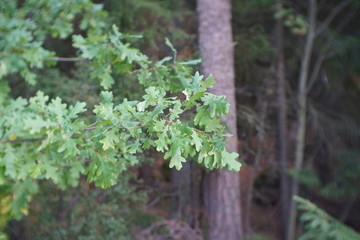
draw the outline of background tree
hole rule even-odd
[[[241,165],[236,159],[239,154],[227,152],[225,148],[224,131],[225,127],[220,123],[220,116],[228,112],[229,104],[221,97],[205,91],[215,83],[212,75],[205,79],[197,72],[192,76],[190,65],[195,64],[199,61],[178,62],[176,50],[167,38],[165,42],[175,55],[158,61],[152,61],[137,49],[130,46],[129,40],[138,36],[122,34],[114,24],[111,29],[106,29],[104,19],[93,19],[93,14],[97,17],[106,17],[100,6],[89,1],[52,3],[48,2],[27,1],[21,7],[8,1],[3,16],[5,22],[0,34],[6,39],[1,44],[1,84],[5,86],[2,90],[1,121],[1,143],[0,148],[1,164],[2,194],[7,204],[4,210],[6,217],[19,219],[25,213],[32,195],[38,190],[38,180],[50,179],[63,190],[68,186],[78,186],[81,174],[86,174],[88,182],[94,182],[95,186],[105,188],[115,185],[120,174],[141,162],[141,153],[153,146],[159,152],[165,153],[164,158],[170,158],[170,167],[182,168],[182,163],[199,153],[197,163],[203,163],[210,170],[227,166],[229,170],[239,170]],[[34,97],[23,98],[19,92],[15,99],[10,96],[8,84],[13,78],[22,80],[22,76],[30,84],[35,85],[37,75],[35,69],[47,69],[44,63],[48,61],[85,61],[91,71],[90,77],[97,80],[101,90],[109,90],[115,83],[115,78],[132,75],[140,83],[142,95],[140,100],[121,99],[117,104],[111,91],[100,91],[100,101],[93,107],[93,113],[81,118],[80,114],[87,111],[85,102],[77,102],[73,105],[64,103],[58,95],[52,99],[39,90]],[[71,36],[73,46],[79,56],[68,58],[54,56],[56,52],[46,49],[45,41],[49,32],[55,37],[66,38]],[[72,34],[78,23],[74,19],[77,14],[83,14],[79,26],[87,35]],[[196,114],[189,116],[182,123],[179,116],[188,110],[195,110]],[[63,18],[54,17],[52,12],[58,12]],[[22,64],[15,65],[13,59]]]
[[[295,158],[294,156],[295,168],[296,170],[300,170],[302,167],[304,155],[305,138],[306,130],[307,97],[307,85],[311,58],[311,54],[312,54],[315,36],[316,22],[317,6],[316,0],[309,0],[308,7],[309,14],[308,21],[308,26],[305,45],[304,48],[303,55],[301,59],[301,66],[299,78],[298,96],[297,125],[295,148]],[[296,239],[296,232],[295,228],[296,224],[296,211],[295,200],[292,200],[289,210],[289,226],[288,235],[287,239],[291,240]],[[298,184],[296,180],[292,182],[291,189],[291,196],[295,196],[298,195]]]
[[[286,172],[289,167],[288,154],[288,146],[287,111],[286,83],[285,77],[284,54],[284,23],[282,18],[279,18],[276,20],[274,37],[276,49],[275,57],[276,61],[275,66],[275,74],[277,81],[277,90],[278,100],[277,98],[278,112],[278,156],[280,165],[281,177],[281,212],[281,216],[283,229],[282,236],[284,240],[286,237],[286,232],[288,223],[289,209],[290,204],[289,183],[289,178]],[[277,14],[282,10],[282,6],[280,2],[275,10]]]
[[[215,1],[205,0],[198,0],[197,10],[199,19],[199,45],[201,54],[203,61],[201,66],[203,74],[208,75],[212,73],[219,80],[211,91],[218,94],[225,95],[230,103],[230,108],[229,113],[224,119],[233,136],[229,138],[228,149],[233,151],[237,151],[237,140],[236,107],[234,75],[233,47],[234,45],[232,36],[231,17],[231,1],[227,0],[225,1],[219,0]],[[209,231],[208,236],[209,239],[239,239],[243,238],[241,217],[240,194],[240,183],[238,174],[220,170],[207,173],[204,180],[204,193],[205,215],[208,222]]]

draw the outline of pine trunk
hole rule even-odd
[[[212,73],[217,81],[211,92],[221,95],[225,95],[231,107],[228,115],[223,118],[233,135],[229,140],[228,147],[229,151],[237,151],[236,112],[235,85],[234,80],[234,67],[233,50],[234,44],[232,39],[231,16],[231,0],[197,0],[198,6],[197,6],[199,21],[199,42],[202,59],[202,74],[206,75]],[[216,170],[205,175],[204,184],[204,205],[205,216],[208,221],[208,240],[215,240],[224,239],[229,240],[238,240],[242,238],[241,206],[240,201],[240,189],[239,174],[236,172],[231,172],[224,170]]]

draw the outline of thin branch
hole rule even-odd
[[[8,140],[2,141],[4,140],[0,139],[0,142],[11,143],[29,142],[31,142],[44,140],[48,137],[46,136],[41,136],[43,137],[29,138],[24,138],[20,139]],[[84,128],[84,132],[96,129],[95,127],[99,122],[100,121],[96,121],[88,126],[89,127]]]
[[[154,71],[158,69],[170,66],[176,66],[176,64],[170,64],[165,66],[163,65],[159,66],[145,69],[137,69],[130,73],[134,73],[146,71]]]
[[[317,77],[321,68],[322,64],[326,58],[326,55],[322,54],[317,60],[315,64],[315,66],[309,79],[309,83],[307,87],[307,94],[310,91],[313,85],[314,84]]]
[[[154,67],[146,69],[137,69],[132,72],[132,74],[139,72],[148,71],[154,71],[161,68],[166,67],[164,66],[157,66],[159,67]]]
[[[195,131],[209,136],[216,136],[214,134],[210,134],[204,131],[198,130],[200,129],[193,128]]]
[[[145,209],[148,209],[154,207],[162,198],[166,197],[170,197],[174,196],[179,195],[179,191],[174,191],[176,192],[166,193],[166,192],[162,194],[161,194],[151,201],[145,206]]]
[[[68,62],[83,61],[85,61],[85,59],[76,57],[69,58],[63,57],[50,57],[48,58],[44,58],[44,61],[53,61]]]
[[[339,33],[339,31],[340,33],[343,29],[354,16],[356,16],[357,11],[358,13],[358,8],[353,9],[350,13],[347,13],[345,17],[341,19],[343,20],[337,24],[339,25],[335,27],[335,31]]]
[[[0,142],[11,143],[28,142],[45,140],[48,137],[46,136],[41,136],[43,137],[31,138],[27,138],[11,140],[5,140],[5,141],[0,138]],[[82,130],[84,131],[83,132],[95,130],[97,125],[99,124],[99,121],[95,121]],[[216,136],[215,134],[211,134],[205,131],[204,131],[194,128],[193,127],[194,131],[210,136]],[[126,128],[122,126],[119,126],[119,128],[127,129],[131,130],[140,128],[144,127],[144,125],[141,125],[131,128]],[[105,132],[109,130],[111,128],[115,127],[115,125],[110,125],[105,131]],[[173,123],[167,120],[167,121],[170,126]],[[142,121],[140,121],[140,125],[142,123]],[[120,125],[121,123],[122,122],[117,123]],[[166,118],[169,114],[164,117]]]
[[[328,59],[337,55],[336,51],[328,54],[322,54],[317,60],[315,64],[314,70],[313,70],[309,80],[309,83],[307,89],[307,93],[310,91],[318,75],[321,68],[322,63]],[[356,12],[356,9],[349,14],[340,22],[336,28],[335,27],[336,32],[341,32],[341,31],[346,25],[354,16]],[[328,37],[327,43],[327,48],[330,48],[332,43],[334,39],[334,36],[330,36],[332,37]],[[320,34],[319,29],[316,34]],[[348,1],[344,1],[344,2],[349,3]],[[330,17],[331,13],[329,16]]]
[[[99,122],[100,121],[95,121],[95,122],[89,125],[88,127],[84,128],[84,131],[94,130],[97,125]]]
[[[31,142],[36,141],[44,140],[48,137],[43,136],[43,137],[32,138],[16,139],[12,140],[8,140],[2,141],[4,140],[0,139],[0,142],[11,143],[27,142]]]
[[[318,35],[322,33],[331,23],[340,12],[351,3],[351,0],[346,0],[341,2],[336,6],[335,6],[325,20],[321,25],[316,31],[316,35]]]

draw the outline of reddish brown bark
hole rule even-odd
[[[228,115],[223,118],[233,135],[229,140],[227,148],[230,151],[237,151],[236,112],[235,85],[234,80],[234,68],[232,30],[231,25],[231,0],[198,0],[199,34],[199,42],[202,59],[202,73],[206,76],[212,72],[217,82],[211,91],[220,95],[226,95],[227,99],[230,103],[230,110]],[[217,170],[206,174],[204,181],[204,193],[205,215],[208,221],[208,239],[213,240],[225,239],[230,240],[237,240],[241,239],[243,235],[242,230],[239,175],[237,172],[231,172],[224,170]]]

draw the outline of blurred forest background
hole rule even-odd
[[[231,19],[234,49],[235,86],[237,126],[237,148],[243,165],[239,173],[240,199],[232,204],[240,206],[241,239],[265,240],[280,239],[345,239],[353,240],[360,238],[360,160],[360,2],[355,0],[250,0],[232,0],[231,5]],[[203,190],[205,170],[192,161],[180,170],[170,169],[162,154],[149,150],[141,155],[142,162],[121,175],[117,185],[108,189],[99,189],[82,177],[77,187],[69,187],[64,191],[50,181],[39,181],[39,191],[33,196],[28,209],[20,220],[0,221],[0,226],[10,239],[28,240],[45,239],[79,239],[84,240],[115,239],[217,239],[206,234],[212,226],[208,224]],[[178,59],[185,60],[201,58],[198,34],[198,3],[194,0],[93,0],[107,12],[106,24],[109,29],[115,23],[122,33],[144,36],[130,41],[155,61],[173,54],[171,49],[165,45],[165,37],[169,38],[178,52]],[[69,38],[58,38],[49,34],[45,41],[46,48],[56,52],[61,58],[56,65],[39,71],[36,85],[32,86],[21,80],[20,75],[11,75],[10,87],[13,98],[34,96],[38,88],[50,96],[59,96],[69,104],[84,100],[91,107],[100,101],[98,96],[101,89],[96,80],[90,78],[90,68],[85,61],[67,61],[77,55]],[[141,96],[143,89],[130,75],[116,76],[113,88],[115,99],[135,99]],[[299,213],[294,215],[293,195],[298,195]],[[4,196],[0,191],[0,218],[5,205]],[[81,28],[74,28],[75,33],[82,34]],[[17,1],[19,6],[28,1]]]

